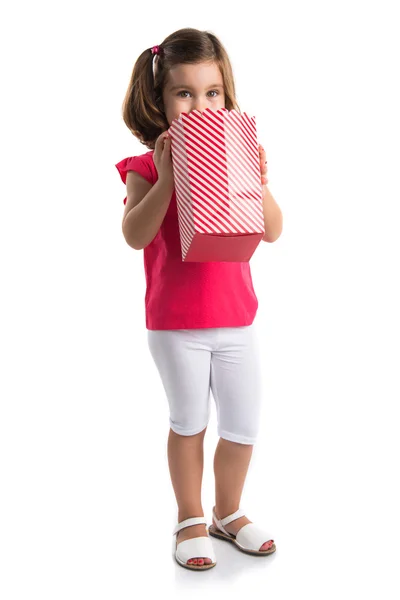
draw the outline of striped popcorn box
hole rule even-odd
[[[261,173],[255,117],[224,108],[214,111],[208,108],[202,112],[194,110],[189,113],[181,113],[178,118],[173,120],[168,131],[171,137],[171,151],[177,204],[182,260],[186,262],[227,261],[248,262],[265,233],[263,211]]]

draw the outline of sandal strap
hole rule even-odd
[[[244,510],[239,508],[237,511],[220,520],[221,524],[224,526],[228,524],[232,521],[243,516],[245,516],[245,512]]]
[[[242,517],[240,516],[245,516],[245,512],[244,510],[239,508],[238,510],[231,514],[220,520],[217,517],[213,508],[213,517],[216,523],[218,528],[226,534],[226,535],[231,536],[231,534],[225,530],[224,526],[236,519]]]
[[[207,524],[207,521],[205,517],[193,517],[185,519],[176,525],[173,531],[174,536],[177,532],[186,527],[199,524]]]

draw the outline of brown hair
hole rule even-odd
[[[202,62],[215,62],[219,68],[223,78],[225,95],[225,108],[240,111],[235,95],[235,87],[232,68],[227,52],[216,36],[207,31],[202,31],[192,28],[185,28],[172,33],[159,45],[160,53],[155,59],[155,80],[153,74],[153,54],[151,48],[146,49],[137,59],[133,69],[128,89],[125,96],[122,109],[123,120],[134,136],[149,149],[154,149],[156,140],[161,133],[169,128],[169,124],[164,113],[162,103],[162,96],[168,71],[179,64],[194,64]]]

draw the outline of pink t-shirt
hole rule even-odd
[[[145,296],[146,328],[152,330],[186,329],[245,326],[253,324],[258,307],[258,302],[253,286],[249,262],[182,262],[176,196],[174,189],[168,209],[160,228],[152,242],[144,248],[144,264],[147,288]],[[115,165],[120,174],[122,181],[126,184],[127,171],[132,170],[137,172],[153,185],[159,177],[153,161],[154,150],[150,150],[142,155],[126,158]]]

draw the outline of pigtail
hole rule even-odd
[[[124,99],[122,110],[123,120],[134,136],[138,138],[141,143],[145,145],[150,149],[154,149],[157,137],[169,126],[163,111],[162,94],[161,88],[157,81],[160,66],[159,61],[163,58],[159,55],[156,56],[155,64],[153,64],[154,56],[150,47],[142,53],[137,60],[134,66],[129,86]],[[155,70],[156,78],[154,77],[153,66]]]

